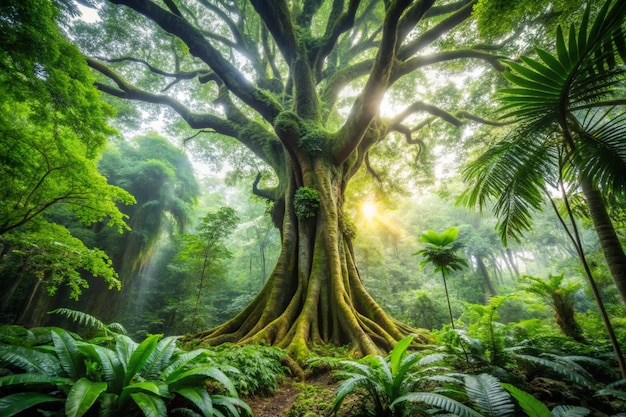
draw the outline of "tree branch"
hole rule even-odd
[[[203,34],[186,20],[160,7],[148,0],[111,0],[112,3],[125,5],[152,20],[164,30],[178,37],[188,45],[191,54],[203,60],[220,78],[228,88],[244,102],[260,114],[263,118],[271,123],[282,110],[280,104],[272,97],[256,87],[228,60],[223,57],[205,38]]]
[[[338,163],[344,162],[358,146],[373,119],[378,113],[378,108],[387,89],[399,46],[398,41],[398,25],[402,15],[410,4],[410,0],[395,0],[388,9],[383,24],[383,31],[381,43],[373,66],[366,84],[361,95],[356,99],[349,116],[337,136],[338,140],[332,150],[333,159]]]

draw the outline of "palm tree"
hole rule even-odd
[[[625,77],[626,69],[615,64],[626,59],[626,2],[607,0],[589,28],[590,8],[586,10],[578,30],[572,25],[566,42],[561,27],[557,30],[556,51],[552,54],[540,49],[535,50],[540,60],[522,56],[521,63],[509,62],[511,72],[504,75],[515,87],[501,90],[502,105],[499,110],[505,118],[515,117],[516,126],[507,137],[466,167],[464,176],[471,186],[463,197],[466,205],[484,208],[490,200],[495,199],[493,209],[499,220],[499,231],[506,244],[507,237],[517,238],[531,226],[532,211],[541,209],[543,200],[550,197],[549,188],[561,189],[574,232],[569,232],[585,269],[620,364],[621,372],[626,375],[626,367],[583,252],[567,198],[577,185],[585,199],[610,271],[622,298],[626,303],[626,256],[610,219],[604,197],[612,193],[623,195],[626,184],[626,122],[625,99],[616,98],[615,90]]]
[[[419,241],[426,243],[426,248],[415,253],[414,255],[422,255],[425,259],[421,262],[420,267],[422,268],[429,263],[435,265],[435,272],[441,271],[449,312],[451,325],[454,330],[455,328],[446,280],[446,274],[454,270],[458,270],[468,266],[465,260],[454,253],[462,246],[457,240],[458,234],[458,228],[454,227],[439,234],[431,230],[423,233]]]

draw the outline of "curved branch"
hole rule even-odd
[[[259,184],[262,177],[261,172],[257,172],[257,175],[252,185],[252,190],[253,194],[260,197],[272,202],[276,201],[276,189],[262,189],[258,188],[258,184]]]
[[[476,0],[472,0],[460,9],[452,14],[430,29],[426,31],[420,36],[413,41],[403,46],[398,53],[398,59],[403,61],[414,55],[418,51],[429,45],[434,41],[438,39],[445,33],[451,30],[470,17],[472,12],[473,6]]]
[[[382,179],[380,177],[375,171],[371,165],[369,158],[369,153],[368,151],[365,155],[364,161],[367,172],[376,180],[380,183],[382,183]]]
[[[465,58],[476,59],[484,61],[491,65],[497,72],[502,72],[507,68],[499,61],[506,58],[506,57],[476,50],[468,49],[458,49],[460,50],[447,51],[437,54],[416,57],[409,59],[403,63],[396,66],[392,79],[394,82],[403,76],[419,68],[438,63]]]
[[[227,87],[245,103],[254,109],[266,120],[270,123],[282,111],[282,107],[273,97],[254,86],[229,60],[224,58],[205,38],[203,34],[186,20],[160,7],[148,0],[111,0],[112,3],[125,5],[152,20],[164,30],[178,37],[187,44],[190,53],[204,61],[217,74]]]

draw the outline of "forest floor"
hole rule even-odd
[[[286,377],[276,391],[271,396],[256,396],[244,397],[243,399],[252,409],[254,417],[296,417],[329,416],[332,410],[332,404],[337,386],[339,382],[334,379],[330,371],[319,375],[312,376],[303,381],[290,377]]]

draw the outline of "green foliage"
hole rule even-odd
[[[214,349],[213,358],[230,378],[238,392],[243,395],[271,395],[278,387],[285,374],[285,370],[280,362],[285,353],[278,348],[258,345],[243,345],[223,344]]]
[[[380,356],[368,356],[359,362],[353,361],[342,361],[343,370],[337,371],[337,376],[345,379],[337,389],[334,405],[334,411],[337,412],[348,395],[354,393],[358,387],[366,390],[372,403],[376,416],[402,416],[402,401],[395,401],[408,391],[411,383],[409,371],[419,360],[419,356],[415,353],[406,353],[415,336],[409,336],[398,342],[387,358]]]
[[[586,11],[578,29],[571,25],[567,41],[560,27],[557,32],[555,51],[535,50],[540,60],[527,56],[521,56],[522,63],[510,62],[511,71],[504,75],[514,86],[500,90],[502,105],[499,110],[503,116],[515,117],[518,126],[508,136],[467,166],[464,171],[465,178],[471,185],[462,200],[469,206],[485,208],[490,200],[494,199],[493,211],[499,219],[498,229],[505,242],[509,238],[518,239],[531,225],[531,213],[541,209],[546,183],[555,186],[564,178],[578,181],[578,174],[583,173],[597,183],[601,183],[603,192],[623,190],[626,161],[620,156],[625,154],[623,137],[624,109],[613,100],[618,86],[624,78],[624,68],[615,64],[625,56],[623,23],[626,18],[626,5],[622,2],[605,1],[594,21],[590,22],[590,6]]]
[[[454,253],[462,247],[460,243],[457,239],[458,235],[458,228],[452,227],[439,234],[433,230],[429,230],[421,235],[419,241],[426,244],[426,248],[418,251],[414,255],[422,256],[425,258],[420,265],[422,268],[428,264],[433,264],[436,272],[450,273],[452,271],[459,270],[468,266],[467,262]]]
[[[310,155],[314,156],[318,154],[322,151],[325,144],[327,140],[327,133],[320,129],[315,129],[298,139],[298,143],[301,148]]]
[[[147,416],[168,416],[175,408],[177,412],[194,413],[210,416],[229,416],[252,415],[249,407],[239,399],[231,381],[209,358],[207,350],[183,351],[176,347],[176,338],[151,335],[139,344],[124,335],[116,335],[114,347],[110,348],[76,340],[66,331],[56,330],[51,333],[53,344],[48,348],[35,349],[8,345],[0,345],[0,362],[14,372],[0,378],[0,391],[9,390],[1,404],[0,412],[8,417],[50,399],[51,394],[57,396],[56,400],[63,403],[65,414],[69,416],[81,416],[98,407],[101,415],[129,415],[137,413]],[[212,381],[214,394],[207,392],[206,380]]]
[[[120,334],[128,334],[121,324],[117,323],[106,324],[92,315],[80,311],[67,308],[58,308],[49,312],[48,314],[58,314],[66,317],[82,326],[96,330],[104,334],[105,339]]]
[[[296,214],[299,219],[307,219],[315,216],[320,204],[320,198],[317,190],[309,187],[299,187],[296,191],[293,202]]]
[[[113,112],[101,99],[84,59],[76,47],[69,43],[55,24],[57,11],[51,2],[21,1],[4,2],[0,14],[0,27],[5,39],[0,54],[0,87],[3,92],[0,102],[0,175],[3,179],[0,189],[0,235],[38,218],[51,207],[61,205],[69,209],[77,218],[88,224],[106,219],[121,230],[125,228],[124,217],[115,203],[130,204],[135,200],[121,189],[110,185],[98,171],[96,161],[106,142],[106,137],[114,131],[105,123]]]
[[[422,268],[431,262],[435,267],[435,272],[441,272],[445,290],[448,307],[451,326],[454,328],[454,322],[446,280],[446,274],[454,270],[458,270],[468,266],[467,262],[455,253],[461,246],[457,240],[458,234],[458,228],[452,227],[439,234],[431,230],[429,230],[421,235],[420,241],[426,243],[426,248],[418,251],[413,255],[420,255],[425,258],[419,266]]]
[[[115,288],[119,290],[121,285],[118,275],[113,268],[111,260],[104,251],[96,248],[90,249],[80,240],[72,235],[68,229],[58,224],[47,222],[42,219],[35,219],[19,229],[6,233],[0,240],[0,245],[9,250],[0,259],[0,264],[5,270],[0,269],[4,274],[3,278],[19,279],[26,275],[44,283],[47,294],[54,295],[61,286],[68,286],[70,298],[78,299],[84,289],[90,286],[83,271],[89,272],[93,277],[102,278],[110,289]]]
[[[468,335],[480,339],[485,347],[484,355],[488,360],[491,365],[496,365],[501,366],[505,364],[508,356],[505,352],[505,339],[506,333],[499,321],[498,309],[508,300],[516,296],[508,295],[506,296],[495,296],[490,298],[488,306],[469,304],[467,307],[469,319]]]

